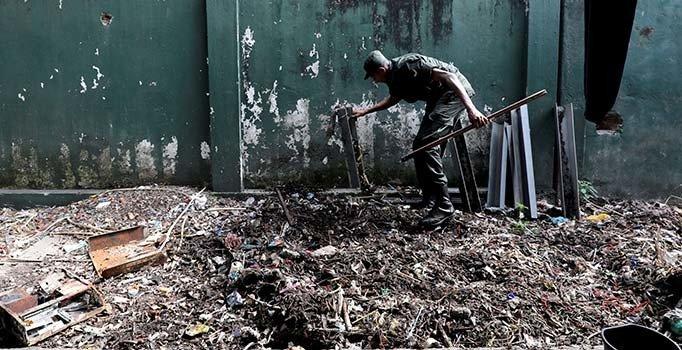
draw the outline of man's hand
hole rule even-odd
[[[472,124],[477,128],[483,127],[484,126],[490,123],[490,120],[483,115],[478,109],[474,108],[468,111],[468,113],[469,119],[471,123]]]
[[[362,108],[354,107],[352,112],[352,116],[355,118],[357,118],[365,116],[368,112],[369,110],[365,108]]]

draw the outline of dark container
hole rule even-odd
[[[602,330],[601,334],[605,350],[682,350],[677,344],[663,334],[649,328],[634,324],[624,325],[609,327]]]

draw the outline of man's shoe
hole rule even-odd
[[[426,186],[422,190],[422,200],[419,202],[410,204],[410,208],[414,210],[431,209],[435,204],[436,200],[436,196],[430,188]]]
[[[420,221],[420,225],[430,228],[436,227],[448,221],[454,214],[454,208],[450,200],[447,185],[443,185],[438,187],[434,193],[436,203],[427,216]]]
[[[420,225],[429,228],[434,228],[448,222],[454,215],[454,209],[451,208],[450,210],[435,207],[428,213],[429,214],[420,221]]]
[[[421,201],[419,202],[410,204],[410,209],[417,210],[427,209],[431,209],[435,204],[435,198],[433,197],[423,197]]]

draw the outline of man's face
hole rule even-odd
[[[379,67],[376,71],[371,74],[372,80],[373,78],[374,83],[382,83],[386,82],[387,75],[387,71],[388,71],[386,67]]]

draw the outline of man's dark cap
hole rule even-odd
[[[384,56],[379,50],[375,50],[370,52],[367,58],[364,63],[364,69],[366,73],[364,78],[365,80],[371,76],[371,74],[388,62],[388,61]]]

